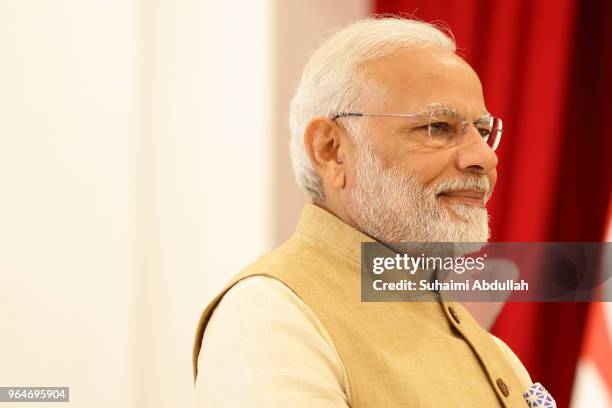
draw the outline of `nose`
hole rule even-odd
[[[465,172],[481,174],[487,174],[496,168],[498,162],[498,158],[496,154],[486,142],[478,131],[474,126],[470,125],[467,129],[462,142],[458,149],[457,160],[457,166],[461,171]]]

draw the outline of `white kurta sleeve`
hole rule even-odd
[[[195,408],[297,407],[348,408],[348,382],[345,369],[329,336],[314,314],[287,286],[273,278],[254,276],[240,281],[226,293],[212,315],[204,335],[198,361],[198,373],[195,389]]]

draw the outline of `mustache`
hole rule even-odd
[[[445,179],[435,184],[434,186],[430,187],[430,193],[434,195],[456,191],[468,190],[472,190],[484,193],[485,195],[484,199],[487,203],[493,192],[490,185],[488,177],[481,175],[475,175],[473,176],[458,177]]]

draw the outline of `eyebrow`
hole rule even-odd
[[[434,102],[425,106],[422,112],[428,114],[437,111],[443,110],[448,112],[454,117],[459,118],[463,118],[464,116],[460,114],[459,110],[455,106],[439,102]],[[479,119],[492,116],[487,110],[483,110],[480,114]]]

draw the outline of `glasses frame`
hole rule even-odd
[[[375,117],[379,116],[386,117],[398,117],[417,118],[421,118],[430,120],[434,113],[435,112],[427,113],[379,113],[375,114],[356,112],[339,112],[330,119],[335,122],[337,118],[346,117]],[[503,123],[502,118],[490,116],[494,121],[498,121],[497,129],[495,129],[496,136],[491,145],[488,144],[488,140],[492,135],[492,134],[487,137],[483,137],[488,146],[494,151],[498,148],[503,134]],[[469,120],[462,120],[462,135],[464,135],[466,130],[466,125],[472,124],[478,131],[477,125],[482,119],[482,118],[471,121]],[[430,132],[429,126],[427,131]]]

